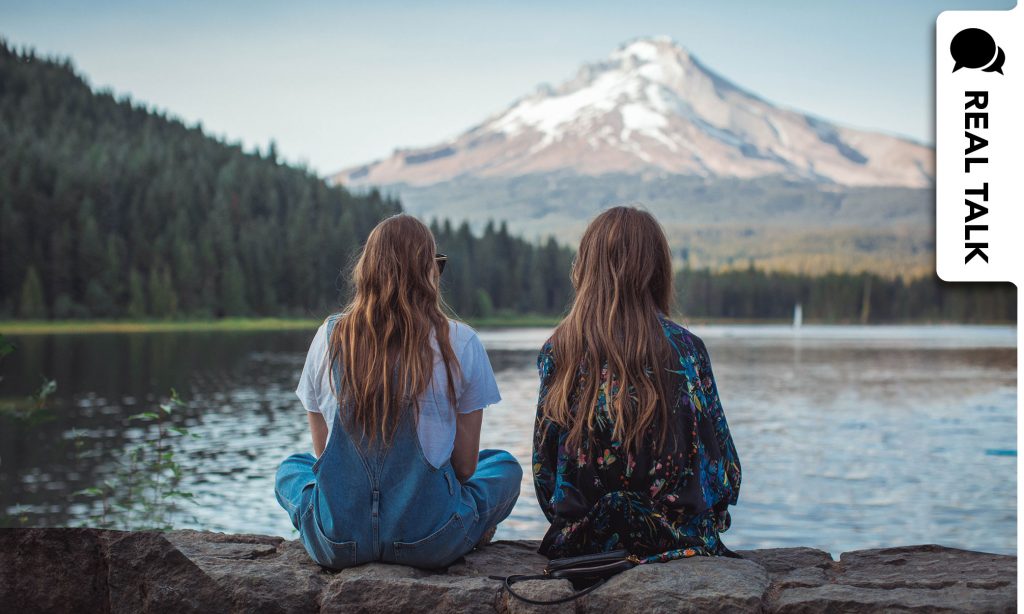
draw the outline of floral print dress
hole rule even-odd
[[[670,410],[667,437],[660,453],[656,452],[659,433],[649,430],[644,445],[628,454],[614,437],[603,387],[598,395],[593,442],[584,444],[580,450],[570,450],[564,445],[568,432],[543,417],[541,406],[554,372],[555,359],[550,341],[544,345],[537,360],[541,381],[533,449],[533,475],[538,502],[551,525],[542,542],[539,553],[555,558],[623,549],[647,562],[701,555],[735,555],[722,544],[718,534],[730,527],[729,505],[736,504],[741,480],[740,464],[718,395],[706,347],[700,338],[660,314],[659,321],[672,351],[672,363],[664,366],[668,375],[669,399],[676,399]]]

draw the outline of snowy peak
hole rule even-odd
[[[669,37],[638,38],[621,46],[602,61],[583,65],[575,76],[557,87],[544,86],[450,142],[418,150],[398,150],[389,159],[341,172],[333,178],[343,183],[428,185],[461,176],[516,176],[531,173],[569,170],[581,174],[658,172],[709,177],[752,177],[776,175],[823,183],[925,187],[934,183],[934,154],[930,148],[899,138],[842,127],[809,115],[776,107],[714,73]]]
[[[664,39],[636,41],[615,51],[607,62],[584,65],[575,78],[556,90],[539,90],[534,96],[520,101],[485,127],[513,137],[529,128],[543,133],[548,141],[561,139],[567,132],[585,130],[610,112],[618,111],[626,131],[653,131],[665,125],[664,116],[672,113],[672,100],[661,92],[665,84],[682,81],[687,70],[690,58],[683,49]]]

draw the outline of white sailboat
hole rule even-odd
[[[794,307],[793,316],[793,328],[800,328],[802,325],[802,306],[800,303],[796,303]]]

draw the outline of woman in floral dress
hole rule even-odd
[[[576,293],[572,309],[540,351],[537,363],[541,380],[533,447],[533,474],[538,501],[550,524],[539,552],[553,558],[623,549],[647,562],[699,555],[735,555],[723,545],[718,534],[730,526],[728,506],[736,504],[742,475],[738,456],[721,406],[706,347],[700,338],[668,318],[672,293],[671,253],[659,223],[649,213],[632,207],[613,207],[595,218],[584,235],[571,274]]]

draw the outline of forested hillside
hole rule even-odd
[[[337,305],[345,280],[338,278],[375,222],[402,209],[397,201],[373,192],[356,196],[339,187],[331,187],[309,171],[279,164],[273,150],[256,154],[206,136],[203,130],[104,92],[94,93],[67,61],[51,61],[0,43],[0,312],[0,317],[51,318],[288,315],[318,315]],[[572,253],[556,246],[538,247],[495,230],[481,239],[445,223],[440,226],[442,247],[452,255],[446,285],[456,310],[473,314],[512,309],[547,313],[559,311],[569,298],[566,275],[530,274],[536,266],[545,271],[567,270]]]
[[[744,266],[750,258],[761,269],[816,275],[836,271],[860,273],[865,270],[887,276],[917,277],[935,272],[934,190],[912,188],[827,186],[772,177],[749,179],[692,177],[676,175],[634,175],[610,172],[596,177],[562,173],[532,174],[515,177],[463,177],[429,186],[393,185],[382,188],[400,196],[406,210],[424,217],[443,216],[469,221],[474,228],[481,228],[489,218],[507,216],[511,232],[528,237],[543,236],[556,227],[561,241],[574,241],[580,237],[589,219],[605,206],[638,201],[654,214],[665,228],[678,265],[688,262],[694,268]]]
[[[792,318],[795,304],[801,304],[804,318],[807,322],[848,323],[945,322],[1013,322],[1016,318],[1017,289],[1009,283],[946,283],[932,275],[909,280],[872,274],[833,273],[815,276],[758,270],[751,265],[746,269],[712,272],[706,269],[692,270],[685,268],[676,274],[677,306],[682,316],[693,318],[765,319],[786,320]]]
[[[51,61],[0,43],[0,319],[134,318],[203,318],[229,316],[321,316],[337,306],[347,288],[344,275],[368,232],[378,220],[402,210],[398,201],[374,191],[358,195],[328,184],[308,170],[280,164],[273,150],[252,153],[204,135],[203,130],[108,93],[92,91],[67,61]],[[932,276],[912,281],[863,274],[795,275],[685,268],[677,275],[678,305],[683,317],[789,318],[795,302],[802,302],[807,321],[878,322],[917,320],[1013,321],[1016,292],[1011,285],[942,284]],[[569,276],[572,251],[549,237],[536,244],[510,234],[506,223],[488,223],[475,235],[465,221],[432,220],[439,248],[450,257],[443,279],[445,297],[458,315],[469,318],[525,314],[561,315],[571,299]],[[565,242],[564,227],[546,228]],[[576,224],[588,218],[576,211]]]

